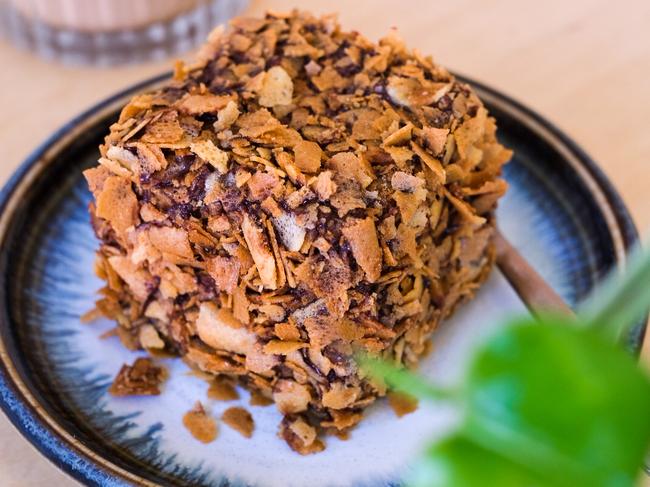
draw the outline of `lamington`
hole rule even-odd
[[[152,91],[136,95],[123,109],[104,140],[98,165],[84,172],[94,198],[90,206],[92,224],[99,240],[95,272],[107,282],[96,309],[118,323],[117,333],[127,348],[177,354],[189,365],[205,373],[237,380],[243,387],[272,400],[283,416],[278,433],[294,450],[304,455],[323,449],[325,433],[344,433],[362,419],[363,410],[386,392],[386,385],[363,375],[354,358],[366,354],[412,368],[427,351],[433,330],[462,302],[470,299],[489,273],[494,260],[495,207],[508,186],[500,174],[511,153],[496,140],[496,123],[471,87],[426,56],[408,49],[394,32],[375,44],[357,32],[342,30],[334,16],[317,17],[297,11],[286,14],[267,13],[263,18],[234,18],[226,28],[216,28],[191,64],[177,62],[171,78]]]

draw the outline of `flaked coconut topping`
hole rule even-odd
[[[324,449],[323,432],[343,435],[360,420],[364,409],[387,390],[359,375],[353,356],[359,349],[408,366],[415,366],[436,326],[485,279],[493,261],[494,210],[507,185],[499,176],[511,153],[496,140],[496,124],[473,90],[431,59],[409,50],[393,32],[375,44],[356,32],[343,31],[334,17],[295,12],[237,19],[212,33],[193,64],[177,63],[174,78],[158,90],[133,97],[105,139],[97,166],[84,172],[95,200],[90,208],[94,230],[101,241],[95,270],[107,283],[91,317],[102,314],[119,322],[116,333],[128,347],[178,354],[191,366],[222,381],[210,389],[216,399],[231,398],[235,381],[252,391],[251,404],[273,400],[284,415],[278,434],[299,454],[313,453]],[[119,373],[112,393],[158,393],[159,375],[154,365],[139,362]],[[216,438],[216,421],[198,406],[185,417],[186,426],[203,442]],[[245,435],[252,434],[252,421],[244,410],[232,409],[221,419]]]

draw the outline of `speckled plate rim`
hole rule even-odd
[[[129,471],[100,456],[78,440],[47,414],[22,380],[10,357],[4,341],[0,339],[0,407],[25,438],[55,465],[79,481],[89,485],[134,485],[152,486],[156,484]],[[481,98],[488,104],[495,106],[543,138],[558,151],[593,194],[612,238],[618,265],[624,265],[628,250],[638,241],[638,233],[631,217],[619,194],[596,163],[572,140],[555,126],[530,109],[502,93],[463,76],[457,77],[476,88]],[[101,119],[125,103],[125,99],[142,90],[153,88],[170,78],[169,72],[134,85],[108,98],[75,117],[52,135],[23,162],[0,191],[0,243],[4,243],[15,212],[20,203],[20,198],[57,153],[83,132],[85,126]],[[646,327],[644,323],[633,337],[630,346],[633,353],[638,354],[642,345]],[[6,276],[0,275],[0,284],[4,290]],[[0,326],[11,326],[1,316]]]

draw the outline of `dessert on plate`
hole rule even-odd
[[[236,378],[242,385],[273,400],[284,417],[278,432],[297,453],[313,453],[323,448],[322,433],[347,431],[362,419],[363,409],[387,392],[385,385],[364,378],[353,359],[358,351],[412,367],[427,350],[431,333],[460,303],[470,298],[491,270],[494,254],[495,204],[507,189],[500,170],[512,154],[495,139],[496,124],[471,88],[419,52],[410,50],[393,34],[374,44],[356,32],[344,32],[332,16],[317,18],[303,12],[233,20],[227,28],[214,31],[192,65],[177,63],[173,79],[156,91],[136,96],[124,109],[103,143],[98,165],[84,172],[95,199],[90,208],[94,230],[101,241],[95,270],[106,282],[97,310],[118,322],[117,332],[127,348],[174,352],[195,368],[212,375]]]

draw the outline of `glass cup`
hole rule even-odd
[[[47,59],[61,61],[69,64],[114,65],[163,59],[188,51],[202,42],[213,28],[238,14],[248,4],[247,0],[0,0],[0,30],[10,41]]]

